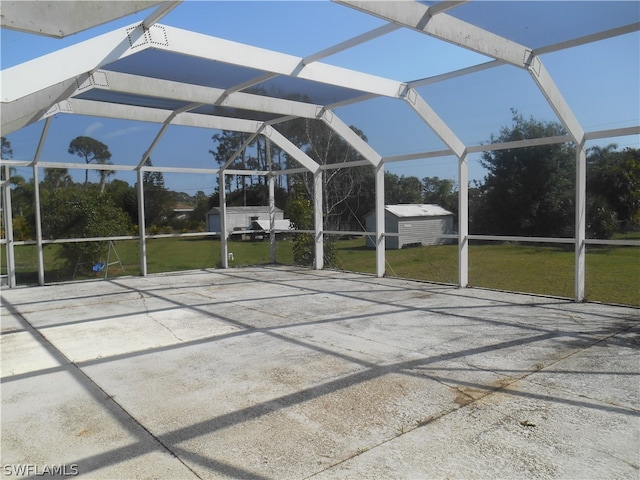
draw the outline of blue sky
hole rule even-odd
[[[235,2],[187,1],[162,19],[162,23],[300,56],[308,55],[383,24],[379,19],[327,1]],[[640,34],[636,32],[600,42],[545,55],[542,60],[586,131],[638,125],[640,121]],[[419,89],[421,94],[464,142],[470,145],[484,143],[503,126],[510,124],[512,107],[525,116],[545,120],[556,120],[553,112],[527,72],[508,65]],[[569,33],[579,35],[640,20],[640,2],[554,2],[553,16],[543,16],[534,2],[497,2],[485,13],[484,2],[474,3],[456,10],[463,19],[480,16],[483,26],[514,37],[525,45],[538,46],[563,40]],[[484,62],[488,58],[415,32],[402,29],[322,61],[403,81],[426,77]],[[363,130],[374,149],[384,156],[443,149],[442,143],[405,103],[390,99],[381,98],[337,109],[336,113],[346,122]],[[148,147],[160,126],[153,124],[58,114],[53,120],[42,155],[42,161],[77,161],[66,152],[69,142],[78,135],[91,136],[109,145],[114,163],[135,164]],[[0,63],[4,69],[112,29],[135,23],[146,16],[145,12],[63,39],[53,39],[2,29]],[[208,150],[216,147],[210,137],[217,132],[171,126],[151,157],[155,165],[216,166]],[[388,164],[388,170],[400,175],[456,177],[456,162],[453,157]],[[42,127],[40,123],[9,135],[15,159],[28,160],[33,158]],[[200,189],[210,194],[217,182],[214,176],[165,174],[165,181],[169,188],[193,194]],[[508,9],[522,23],[501,24],[494,8]],[[484,174],[476,155],[470,158],[470,178],[481,180]],[[639,139],[634,136],[598,142],[639,147]],[[118,173],[113,177],[133,182],[131,174]]]

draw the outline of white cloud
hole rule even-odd
[[[108,139],[116,138],[122,136],[136,133],[144,130],[146,128],[143,126],[132,126],[127,128],[116,130],[105,135],[105,138]]]
[[[93,122],[86,128],[84,132],[85,136],[92,136],[93,134],[104,126],[101,122]]]

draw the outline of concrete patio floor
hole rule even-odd
[[[640,478],[640,309],[593,304],[578,304],[558,299],[454,287],[354,274],[280,267],[258,267],[124,278],[2,291],[1,373],[3,477],[36,477],[57,467],[82,478],[121,479],[192,479],[199,478],[296,479],[559,478],[563,479]]]

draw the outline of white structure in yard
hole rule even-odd
[[[227,238],[233,231],[240,230],[250,230],[255,221],[260,221],[268,226],[270,222],[269,217],[269,206],[244,206],[232,207],[226,207],[226,222]],[[208,232],[220,232],[220,207],[213,207],[207,214],[206,223]],[[283,210],[276,207],[275,211],[276,229],[283,225],[284,215]]]
[[[399,205],[385,205],[385,232],[398,235],[386,236],[386,249],[400,249],[406,246],[423,245],[432,245],[448,243],[449,239],[440,236],[444,235],[453,234],[453,213],[437,205],[431,204],[403,204]],[[372,212],[366,216],[366,231],[376,231],[375,212]],[[374,238],[366,236],[366,247],[375,247]]]

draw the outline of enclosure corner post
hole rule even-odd
[[[2,185],[3,205],[3,220],[5,228],[7,273],[7,283],[10,288],[16,288],[15,255],[15,250],[13,232],[13,222],[11,201],[10,176],[10,170],[9,166],[4,166],[4,180]]]
[[[576,189],[575,212],[575,302],[583,302],[585,298],[585,290],[586,238],[586,152],[583,144],[577,145],[576,152]]]
[[[38,284],[42,287],[45,283],[44,261],[43,250],[43,238],[42,233],[41,210],[39,182],[39,167],[34,163],[33,168],[34,194],[35,208],[35,224],[36,232],[37,252],[38,274]]]
[[[219,187],[220,223],[221,256],[221,267],[226,270],[229,266],[228,261],[228,251],[226,219],[226,197],[225,174],[223,170],[221,170],[218,177]]]
[[[140,265],[140,270],[141,276],[147,276],[147,265],[146,242],[145,212],[144,199],[144,185],[142,168],[137,168],[137,190],[138,212],[139,245]]]
[[[323,270],[324,262],[323,227],[323,201],[322,196],[323,192],[322,177],[322,170],[318,169],[314,174],[314,218],[315,260],[314,265],[316,270]]]
[[[469,243],[468,239],[469,235],[468,194],[468,164],[467,155],[465,154],[458,158],[459,201],[458,214],[458,230],[459,234],[458,257],[458,279],[459,287],[464,288],[468,287],[469,277],[469,268],[468,264],[469,254]]]
[[[386,254],[385,249],[386,245],[385,238],[385,196],[384,173],[385,175],[384,163],[381,162],[375,169],[375,207],[376,229],[376,276],[379,278],[384,277],[385,273],[386,259]]]
[[[266,147],[266,152],[269,169],[268,181],[269,199],[270,240],[270,263],[275,264],[276,262],[276,241],[275,218],[275,179],[273,169],[270,141],[268,137],[265,137]]]

